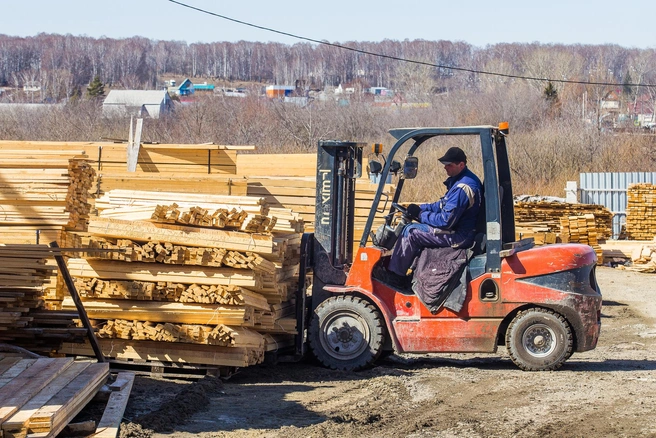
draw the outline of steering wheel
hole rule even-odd
[[[391,205],[394,209],[398,211],[406,218],[412,220],[412,219],[409,215],[408,217],[407,208],[397,203],[393,202],[392,201]]]

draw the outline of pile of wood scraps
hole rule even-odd
[[[606,260],[611,260],[617,268],[627,270],[646,273],[652,273],[656,272],[656,240],[646,241],[636,241],[619,240],[615,241],[608,241],[601,245],[603,249]]]

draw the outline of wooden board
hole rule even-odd
[[[258,253],[271,254],[273,250],[272,237],[264,235],[255,235],[247,233],[208,229],[193,227],[158,224],[143,222],[137,222],[100,218],[91,218],[89,222],[89,232],[100,236],[118,238],[124,238],[142,242],[152,240],[162,242],[169,242],[174,244],[203,247],[217,247],[241,251],[250,251]]]
[[[109,386],[112,390],[103,415],[97,426],[94,434],[94,438],[115,438],[118,434],[124,411],[127,405],[135,377],[134,373],[126,372],[118,373],[116,382],[123,382],[122,386]]]
[[[99,344],[104,355],[109,358],[125,360],[157,361],[190,364],[243,367],[263,362],[264,354],[263,349],[259,350],[244,348],[210,346],[210,345],[164,343],[151,341],[125,341],[113,339],[106,340],[100,339]],[[89,344],[82,344],[64,343],[62,352],[68,354],[92,356],[93,352]]]

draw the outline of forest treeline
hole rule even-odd
[[[578,180],[579,172],[653,171],[656,159],[655,136],[645,129],[619,130],[609,119],[615,119],[642,95],[653,106],[656,88],[634,84],[656,84],[656,52],[652,49],[629,49],[614,45],[497,44],[481,48],[462,42],[422,41],[347,42],[343,45],[361,50],[438,65],[433,67],[373,56],[329,46],[302,43],[291,45],[251,42],[191,44],[142,38],[115,39],[43,34],[26,38],[0,35],[0,87],[19,87],[28,82],[38,82],[41,87],[33,101],[65,103],[41,109],[0,110],[0,139],[31,140],[93,141],[103,138],[127,138],[129,119],[106,118],[101,111],[102,100],[84,97],[90,82],[97,76],[108,89],[153,89],[163,84],[163,78],[200,78],[218,83],[292,84],[299,80],[319,91],[351,83],[390,88],[405,98],[400,104],[387,107],[373,106],[371,96],[355,93],[346,104],[341,98],[317,99],[303,106],[263,98],[255,92],[242,99],[220,95],[198,96],[194,104],[180,105],[167,117],[145,120],[142,140],[164,143],[206,143],[254,145],[260,153],[313,152],[319,139],[337,139],[392,144],[388,129],[412,126],[447,126],[493,124],[506,120],[511,124],[510,153],[516,193],[562,196],[566,180]],[[457,143],[471,155],[471,167],[481,170],[472,139],[449,138],[436,152]],[[619,109],[609,117],[601,102],[609,92],[615,92],[620,100]],[[435,153],[423,157],[421,162],[438,167]],[[12,102],[8,92],[1,94],[0,102]],[[526,76],[553,80],[527,80],[511,76]],[[597,84],[568,83],[558,81],[583,81]],[[492,71],[506,76],[483,74]],[[435,185],[434,177],[426,184]]]
[[[422,91],[439,90],[478,89],[507,82],[511,79],[461,71],[454,68],[530,77],[580,81],[628,83],[656,83],[656,51],[652,49],[629,49],[614,45],[588,45],[496,44],[481,48],[462,42],[416,40],[371,42],[346,42],[341,45],[357,50],[345,50],[332,45],[301,43],[291,45],[243,41],[188,44],[184,42],[152,40],[140,37],[117,39],[51,34],[40,34],[33,37],[16,37],[0,35],[0,86],[20,86],[29,81],[39,81],[42,90],[40,98],[57,100],[71,96],[77,88],[86,86],[97,74],[104,83],[113,87],[131,89],[152,89],[160,84],[163,75],[284,85],[293,85],[298,79],[317,89],[363,80],[370,86],[404,90],[407,94],[417,87]],[[441,67],[429,69],[424,66],[400,62],[392,58],[401,58],[433,64]],[[385,57],[367,55],[358,51],[381,54]]]

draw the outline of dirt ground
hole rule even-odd
[[[247,368],[225,381],[207,377],[196,383],[137,377],[121,430],[121,437],[282,437],[286,438],[325,437],[615,437],[656,437],[656,291],[652,290],[656,276],[600,267],[597,275],[604,299],[602,334],[597,348],[591,352],[575,353],[560,370],[552,372],[523,372],[512,364],[503,348],[495,355],[471,354],[392,356],[371,369],[354,373],[335,372],[309,363],[285,364]]]

